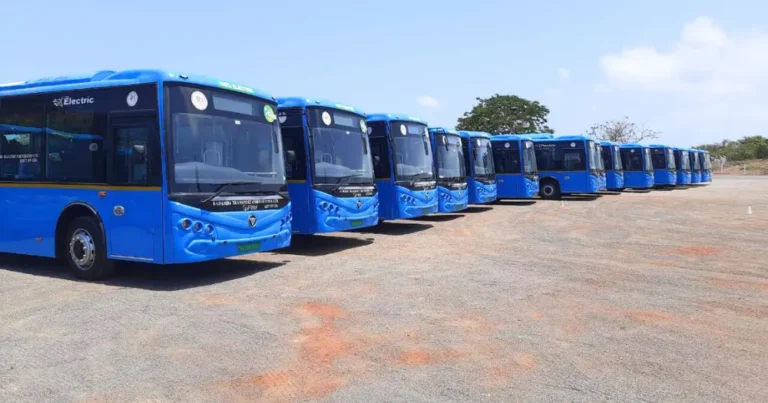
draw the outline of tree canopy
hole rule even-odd
[[[460,130],[488,132],[495,135],[504,133],[519,134],[545,132],[554,133],[553,129],[548,126],[548,119],[549,109],[537,101],[530,101],[514,95],[502,95],[496,94],[489,98],[477,98],[478,104],[473,107],[471,111],[465,113],[463,117],[459,118],[456,128]]]
[[[593,125],[586,134],[599,140],[607,141],[611,141],[619,143],[635,143],[658,138],[660,132],[649,129],[630,121],[628,117],[625,117],[621,120],[615,120]]]
[[[701,145],[694,148],[706,150],[710,152],[713,156],[720,157],[725,157],[729,161],[740,161],[756,159],[768,159],[768,139],[762,136],[747,136],[737,141],[725,140],[719,143]]]

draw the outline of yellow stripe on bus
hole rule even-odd
[[[160,191],[162,187],[156,186],[107,186],[91,185],[69,184],[48,184],[42,183],[38,184],[4,183],[0,183],[0,188],[21,188],[58,189],[81,190],[117,191]]]

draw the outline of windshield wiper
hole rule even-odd
[[[412,185],[417,180],[419,176],[426,176],[428,177],[422,179],[432,179],[432,175],[431,174],[422,172],[423,173],[418,173],[412,176],[409,180],[409,181]]]
[[[337,181],[336,180],[336,184],[341,184],[342,181],[348,179],[350,179],[356,177],[361,177],[364,175],[356,174],[350,174],[352,175],[348,175],[339,177]]]
[[[208,202],[212,200],[218,196],[230,187],[234,186],[243,185],[258,185],[259,189],[261,184],[257,182],[243,181],[233,182],[223,184],[217,187],[213,194],[202,201],[203,204]]]

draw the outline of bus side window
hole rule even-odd
[[[285,154],[285,166],[287,179],[292,180],[304,180],[307,178],[306,171],[306,156],[304,138],[304,131],[303,127],[281,127],[283,146]]]
[[[467,176],[471,176],[473,175],[471,159],[469,148],[469,143],[472,139],[462,139],[462,149],[464,157],[465,171]]]
[[[582,171],[586,169],[585,158],[584,159],[585,150],[563,150],[563,171]]]
[[[606,171],[610,171],[614,170],[611,156],[611,150],[610,146],[604,146],[602,149],[602,155],[604,166]]]
[[[505,145],[510,143],[493,143],[493,150],[496,173],[501,174],[520,174],[521,172],[520,150],[514,147],[506,148]]]
[[[115,146],[114,167],[114,175],[113,179],[115,184],[126,185],[149,185],[148,167],[151,153],[149,140],[151,135],[151,129],[147,127],[126,127],[115,129],[114,142]]]
[[[537,161],[537,165],[540,171],[557,171],[562,169],[556,158],[556,151],[555,147],[547,147],[543,144],[535,148],[535,152]]]
[[[44,126],[44,107],[40,104],[31,102],[21,97],[15,100],[7,99],[3,100],[0,110],[0,180],[16,181],[31,180],[43,180],[42,161],[41,155]]]

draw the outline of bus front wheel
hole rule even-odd
[[[74,276],[86,280],[99,280],[108,278],[114,274],[114,262],[107,259],[106,242],[102,227],[94,217],[78,217],[73,219],[68,228],[67,235],[63,240],[66,244],[61,246],[66,253],[66,257],[70,271]]]
[[[559,199],[561,195],[560,192],[559,186],[556,181],[550,180],[546,180],[541,182],[540,189],[541,198],[550,200],[555,199]]]

